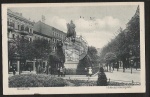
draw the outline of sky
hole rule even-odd
[[[129,20],[130,20],[135,13],[137,8],[137,6],[135,5],[121,5],[115,6],[117,5],[113,6],[81,6],[75,7],[77,6],[69,7],[63,7],[65,6],[59,7],[29,7],[31,8],[24,7],[8,8],[15,12],[17,12],[22,13],[23,17],[24,17],[31,20],[32,21],[38,22],[38,21],[42,20],[42,15],[45,16],[45,23],[56,28],[65,32],[67,32],[67,28],[66,24],[70,22],[70,20],[74,20],[73,21],[76,26],[75,30],[76,30],[77,35],[82,35],[82,36],[87,42],[89,46],[93,46],[97,48],[101,48],[105,46],[111,39],[115,38],[114,32],[117,36],[118,30],[120,27],[124,29]]]

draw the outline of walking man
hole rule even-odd
[[[14,65],[12,69],[13,69],[13,75],[17,74],[16,73],[16,67]]]
[[[60,74],[62,78],[63,73],[63,69],[64,68],[60,67]]]
[[[64,65],[63,71],[63,75],[65,78],[66,70],[66,69]]]
[[[59,67],[57,68],[58,78],[60,75],[60,68]]]

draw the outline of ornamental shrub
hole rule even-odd
[[[104,70],[101,66],[98,74],[97,86],[107,86],[107,78],[104,72]]]

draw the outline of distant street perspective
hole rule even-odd
[[[37,8],[13,7],[7,9],[7,30],[8,52],[8,74],[9,86],[10,88],[19,87],[51,87],[84,86],[141,86],[141,73],[140,50],[140,9],[139,5],[120,5],[118,6],[110,6],[70,7],[45,7]]]

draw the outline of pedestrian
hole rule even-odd
[[[17,67],[13,66],[13,75],[17,74],[16,73],[16,68]]]
[[[65,78],[66,70],[65,65],[63,68],[63,75]]]
[[[48,73],[51,74],[51,66],[49,64],[48,69]]]
[[[88,70],[89,73],[90,78],[92,74],[92,69],[93,68],[89,67],[89,72]]]
[[[60,75],[60,68],[59,67],[57,68],[58,78]]]
[[[29,70],[31,73],[31,67],[29,65]]]
[[[60,67],[60,74],[62,78],[63,73],[63,69],[64,68]]]
[[[85,70],[86,75],[87,77],[88,73],[87,71],[88,71],[86,67]]]
[[[38,68],[38,74],[42,73],[41,72],[41,67],[39,63]]]

